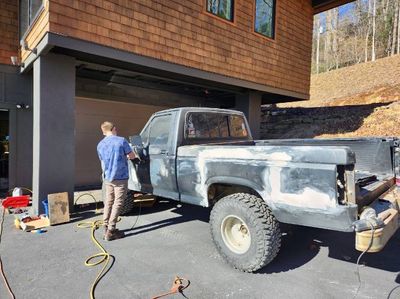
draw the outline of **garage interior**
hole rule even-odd
[[[96,151],[97,144],[103,137],[99,125],[106,120],[113,122],[118,129],[118,134],[126,138],[130,136],[139,134],[151,115],[158,111],[175,107],[194,106],[200,106],[224,108],[235,108],[235,91],[196,84],[190,84],[178,80],[170,79],[119,69],[78,61],[76,68],[75,126],[75,189],[80,190],[101,188],[101,170]]]

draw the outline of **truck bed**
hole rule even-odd
[[[394,160],[392,147],[398,144],[398,140],[394,138],[345,138],[341,139],[302,139],[280,140],[266,140],[256,141],[256,146],[273,145],[284,145],[299,146],[304,145],[327,146],[345,146],[350,148],[355,154],[356,158],[355,169],[355,179],[356,203],[361,207],[369,204],[393,186],[395,182],[394,177]]]

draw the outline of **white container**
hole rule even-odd
[[[23,194],[23,190],[21,188],[17,187],[16,186],[13,190],[12,195],[14,197],[18,196],[22,196]]]

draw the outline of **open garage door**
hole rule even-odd
[[[103,138],[100,127],[101,123],[105,121],[110,121],[114,123],[118,129],[118,135],[126,138],[131,135],[134,135],[139,133],[151,115],[156,112],[168,108],[166,107],[117,102],[79,98],[76,99],[75,130],[76,139],[75,166],[75,186],[83,187],[84,186],[95,186],[100,184],[101,174],[101,169],[96,150],[98,142]]]

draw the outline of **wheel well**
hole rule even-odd
[[[214,205],[218,200],[226,196],[236,193],[246,193],[254,195],[260,198],[262,198],[258,193],[258,192],[251,188],[246,186],[240,185],[230,184],[217,183],[210,185],[208,189],[208,199],[209,205],[210,207]]]

